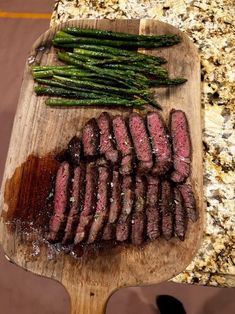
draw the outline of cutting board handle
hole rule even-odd
[[[63,283],[68,292],[70,296],[71,302],[71,307],[70,314],[105,314],[106,310],[106,305],[109,298],[115,289],[111,289],[110,287],[106,287],[96,286],[90,287],[85,284],[81,285],[79,283],[76,287],[67,282],[69,284]]]

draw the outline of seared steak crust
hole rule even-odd
[[[113,170],[112,174],[111,191],[110,208],[108,221],[104,229],[103,234],[103,240],[108,240],[115,239],[115,235],[114,233],[116,228],[115,228],[117,220],[120,214],[121,208],[121,191],[122,193],[121,186],[121,177],[118,171],[117,170]]]
[[[198,220],[199,216],[198,210],[197,208],[195,199],[191,185],[187,184],[183,184],[178,186],[181,193],[183,199],[183,203],[187,213],[187,217],[192,221],[195,222]]]
[[[97,199],[97,193],[98,177],[97,168],[94,162],[89,162],[86,167],[85,186],[85,192],[84,201],[79,221],[76,232],[74,243],[77,244],[83,241],[85,241],[88,235],[91,223],[94,215],[95,207]]]
[[[175,214],[174,223],[174,227],[175,235],[182,241],[184,241],[185,237],[186,230],[187,226],[187,219],[185,209],[183,205],[183,202],[181,194],[179,190],[175,187],[174,190],[174,216]]]
[[[98,117],[97,121],[100,131],[100,153],[103,154],[106,158],[108,160],[114,164],[116,164],[119,160],[119,153],[117,149],[115,147],[115,143],[112,130],[112,119],[108,113],[104,112]]]
[[[165,174],[169,171],[172,166],[172,153],[170,141],[167,129],[165,124],[162,118],[158,112],[149,112],[147,115],[147,123],[149,134],[151,139],[152,147],[155,158],[155,162],[152,170],[152,174],[161,176]]]
[[[99,167],[98,168],[98,172],[99,176],[98,179],[98,183],[97,200],[95,212],[92,224],[90,230],[88,239],[87,243],[91,243],[95,242],[106,221],[108,217],[109,211],[110,187],[110,172],[108,168],[106,167],[101,166]]]
[[[98,155],[99,151],[100,138],[99,133],[99,128],[98,126],[95,118],[93,118],[89,120],[84,127],[82,133],[82,140],[84,156],[87,157],[94,157]]]
[[[172,189],[169,181],[165,180],[164,180],[161,185],[161,195],[160,208],[162,217],[161,228],[162,233],[163,237],[167,240],[171,239],[173,235],[173,214],[172,207],[173,203],[172,194]]]
[[[184,112],[180,110],[172,110],[170,116],[170,129],[172,138],[174,157],[173,162],[174,160],[174,170],[171,176],[171,180],[177,183],[182,182],[186,180],[190,173],[191,151],[191,144],[189,130],[188,122],[186,116]]]
[[[133,170],[133,147],[131,139],[128,128],[126,122],[124,118],[120,116],[115,116],[112,122],[113,130],[118,150],[120,151],[122,156],[121,167],[120,172],[124,175],[129,175]]]
[[[138,162],[138,169],[139,173],[146,173],[150,171],[153,165],[152,152],[150,143],[149,139],[143,118],[139,115],[136,113],[132,113],[129,118],[129,127],[137,158]]]
[[[131,176],[125,176],[123,177],[122,188],[122,210],[116,226],[116,239],[121,242],[128,240],[130,233],[131,213],[132,213],[134,196],[133,189],[133,180]]]
[[[135,245],[139,245],[143,243],[144,239],[144,232],[146,219],[145,212],[146,190],[146,185],[145,178],[143,177],[138,176],[136,177],[135,188],[135,200],[133,210],[132,219],[131,224],[132,222],[132,228],[131,239],[133,244]]]
[[[147,179],[147,189],[146,204],[147,226],[147,235],[150,240],[154,240],[160,237],[161,234],[160,230],[161,218],[159,206],[160,190],[160,181],[158,177],[154,177],[148,174]]]
[[[77,224],[78,224],[79,216],[82,206],[84,195],[84,183],[83,185],[84,177],[84,167],[85,166],[82,165],[75,167],[73,176],[72,189],[70,200],[70,209],[67,220],[66,224],[65,233],[63,240],[63,243],[65,243],[73,241],[75,235]]]
[[[60,166],[57,172],[56,179],[55,187],[54,206],[54,211],[50,221],[49,230],[48,240],[53,242],[54,241],[58,240],[59,236],[59,233],[64,225],[66,218],[66,213],[68,209],[69,199],[70,176],[70,170],[71,170],[70,166],[68,162],[63,162]]]

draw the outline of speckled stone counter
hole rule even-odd
[[[202,107],[204,127],[203,132],[204,156],[204,193],[206,205],[206,225],[202,245],[194,259],[184,272],[175,277],[172,281],[215,286],[235,286],[235,234],[234,230],[235,222],[235,164],[234,160],[235,152],[234,112],[235,108],[235,29],[234,19],[235,13],[234,0],[218,0],[214,1],[206,0],[197,1],[193,0],[178,0],[174,1],[154,0],[150,1],[146,0],[118,0],[99,1],[93,0],[57,0],[51,22],[51,26],[72,18],[150,18],[169,23],[183,31],[191,38],[199,49],[201,58],[202,98]]]

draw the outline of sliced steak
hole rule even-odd
[[[91,162],[86,165],[85,186],[85,191],[84,202],[80,216],[79,222],[77,227],[76,232],[74,243],[77,244],[83,241],[85,241],[88,235],[91,223],[93,219],[96,203],[97,199],[97,195],[98,177],[97,168],[94,162]]]
[[[173,158],[174,166],[174,170],[171,175],[171,180],[175,182],[183,182],[188,177],[190,173],[191,151],[191,144],[189,130],[188,122],[186,116],[184,112],[180,110],[172,110],[170,116],[170,128],[172,139],[174,156]]]
[[[81,153],[81,140],[76,136],[74,136],[70,141],[68,145],[68,152],[70,156],[70,158],[74,166],[75,164],[75,166],[79,165],[80,161]]]
[[[79,166],[78,166],[74,169],[74,173],[72,181],[72,189],[70,201],[70,210],[68,216],[65,230],[65,234],[63,239],[63,243],[67,243],[73,241],[75,235],[76,229],[78,223],[80,211],[81,211],[83,202],[84,194],[84,183],[83,185],[85,173],[83,165]]]
[[[97,159],[96,158],[96,163],[97,167],[109,167],[109,162],[104,158],[106,157],[101,157]]]
[[[136,176],[135,189],[135,200],[132,217],[132,222],[131,220],[132,225],[131,236],[132,244],[136,245],[140,245],[143,243],[144,239],[144,230],[146,223],[145,207],[146,197],[146,184],[145,179],[144,177]]]
[[[139,115],[136,113],[132,113],[129,118],[129,127],[137,158],[138,162],[138,169],[139,173],[145,173],[149,172],[153,165],[152,152],[150,143],[149,139],[143,118]]]
[[[122,209],[121,214],[116,225],[116,239],[121,242],[128,240],[130,234],[130,230],[131,216],[133,205],[134,196],[133,189],[133,180],[131,176],[125,176],[123,177],[122,188]]]
[[[172,165],[172,154],[170,141],[166,126],[161,116],[158,112],[151,112],[147,114],[147,125],[149,133],[151,140],[152,147],[155,158],[155,162],[152,170],[152,174],[161,176],[168,172]]]
[[[127,155],[122,157],[121,161],[121,165],[120,172],[122,175],[128,175],[132,173],[133,172],[133,168],[134,156],[132,153],[131,155]]]
[[[111,191],[110,208],[108,221],[104,229],[103,234],[103,240],[110,240],[115,239],[115,234],[114,234],[116,227],[115,223],[116,223],[121,211],[121,191],[122,193],[121,186],[121,177],[118,171],[117,170],[113,170],[112,174]]]
[[[198,220],[199,216],[198,210],[196,204],[196,202],[191,185],[187,184],[181,184],[183,185],[179,185],[178,187],[181,193],[183,200],[184,206],[186,210],[187,216],[191,221],[195,222]]]
[[[160,237],[161,233],[160,229],[161,219],[160,211],[159,206],[159,200],[161,191],[160,190],[160,183],[159,178],[154,176],[148,175],[147,178],[147,191],[146,204],[147,226],[147,235],[150,240],[154,240]]]
[[[161,229],[163,237],[167,240],[171,239],[173,235],[173,210],[172,189],[169,181],[165,180],[163,182],[162,180],[161,191],[161,197],[160,208],[162,216]]]
[[[59,239],[59,233],[64,225],[66,217],[66,215],[69,205],[69,199],[70,177],[70,166],[68,162],[63,162],[60,166],[57,173],[56,178],[55,188],[54,205],[54,211],[50,221],[49,230],[48,240],[53,242]]]
[[[89,233],[89,235],[87,243],[90,244],[95,242],[106,221],[108,217],[109,211],[110,187],[110,172],[108,168],[106,167],[102,166],[98,167],[98,183],[97,200],[95,212],[94,217]]]
[[[110,116],[107,112],[103,112],[99,117],[97,120],[98,126],[100,130],[100,153],[104,155],[108,161],[109,160],[111,163],[115,164],[118,162],[119,158],[119,153],[117,149],[115,147],[115,143],[114,138],[112,132],[112,120]]]
[[[98,155],[99,153],[100,136],[99,135],[99,128],[98,126],[95,118],[93,118],[89,120],[84,127],[82,133],[82,140],[84,156],[87,157],[94,157]]]
[[[114,134],[118,150],[121,152],[122,158],[121,164],[121,168],[120,170],[123,175],[129,175],[133,170],[133,148],[131,138],[128,129],[127,125],[124,118],[120,116],[115,116],[112,122]]]
[[[104,228],[102,238],[102,240],[107,241],[111,240],[115,240],[114,231],[115,233],[115,225],[108,222],[107,223]]]
[[[120,214],[121,210],[121,177],[118,171],[117,170],[113,170],[112,175],[112,181],[111,185],[112,189],[111,200],[110,210],[109,217],[109,222],[111,223],[115,223],[117,220]]]
[[[177,183],[181,183],[186,180],[190,173],[190,162],[186,159],[182,159],[176,156],[174,156],[174,170],[171,175],[170,177],[172,181]]]
[[[174,216],[175,214],[174,223],[174,231],[176,236],[182,241],[184,241],[185,237],[186,230],[187,226],[187,219],[185,209],[183,205],[183,202],[182,197],[180,191],[176,188],[174,188]]]

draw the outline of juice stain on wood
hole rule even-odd
[[[50,219],[53,213],[54,197],[54,187],[56,174],[61,163],[55,159],[55,155],[50,154],[43,157],[39,157],[31,154],[23,164],[16,168],[12,177],[6,180],[4,196],[5,203],[8,207],[8,210],[2,212],[2,218],[7,227],[9,232],[15,235],[17,239],[24,247],[27,252],[27,260],[37,256],[34,251],[37,251],[46,244],[48,255],[48,259],[54,259],[58,253],[70,254],[73,260],[83,256],[85,259],[89,257],[94,259],[99,256],[113,254],[114,250],[111,250],[113,245],[112,241],[105,243],[90,245],[63,245],[55,243],[53,244],[48,243],[47,236],[49,229],[49,225]],[[118,253],[120,248],[116,249]],[[59,156],[57,153],[57,160]]]
[[[15,171],[12,177],[6,180],[4,198],[5,203],[8,207],[8,211],[3,211],[2,216],[3,220],[7,225],[11,232],[19,232],[27,234],[35,230],[40,235],[44,235],[47,231],[49,221],[53,211],[53,184],[55,176],[60,163],[55,160],[53,155],[50,154],[43,157],[39,157],[31,154],[24,163],[15,169]]]

